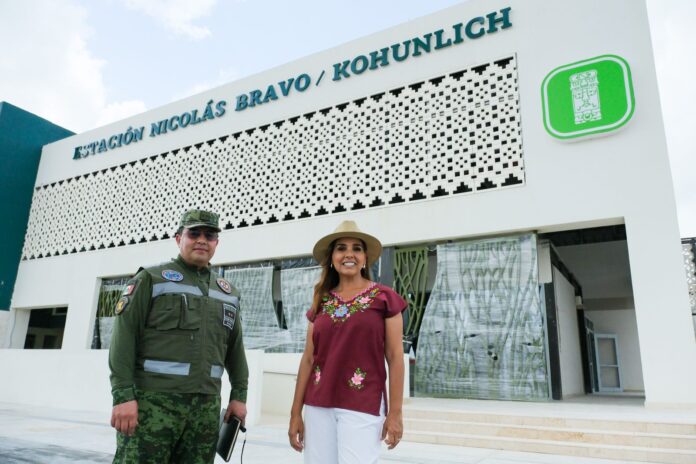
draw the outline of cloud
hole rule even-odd
[[[20,2],[3,2],[0,32],[0,98],[68,129],[79,132],[144,111],[146,106],[141,101],[108,102],[102,71],[106,61],[95,56],[89,51],[88,40],[92,33],[87,12],[70,0],[57,0],[51,1],[28,0]]]
[[[696,149],[692,140],[694,127],[696,127],[696,114],[693,110],[693,106],[696,102],[696,86],[693,82],[693,78],[696,74],[696,61],[692,60],[693,35],[690,31],[692,18],[696,17],[696,2],[672,0],[649,0],[648,9],[664,123],[675,191],[681,235],[691,237],[696,236],[696,184],[693,179],[696,168]]]
[[[215,5],[216,0],[123,0],[126,7],[132,10],[140,12],[155,19],[169,29],[178,34],[186,36],[194,40],[200,40],[210,36],[211,32],[207,27],[197,26],[191,23],[195,20],[209,15]]]
[[[186,98],[232,82],[238,79],[242,76],[240,72],[237,69],[227,68],[218,70],[217,76],[209,80],[199,82],[187,89],[173,96],[172,99],[174,101]]]
[[[147,109],[143,102],[136,100],[131,100],[129,101],[109,103],[103,109],[96,122],[95,126],[99,127],[113,122],[128,118],[128,117],[145,112]]]

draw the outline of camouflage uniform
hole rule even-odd
[[[208,269],[200,270],[188,264],[180,256],[168,263],[140,270],[128,283],[116,307],[117,316],[109,356],[113,403],[117,405],[134,399],[138,401],[138,426],[132,437],[117,433],[117,450],[114,462],[139,463],[213,463],[219,418],[221,378],[225,367],[232,386],[230,400],[246,401],[248,370],[242,341],[241,322],[239,318],[239,292],[226,281]],[[216,215],[202,211],[185,212],[181,226],[190,228],[203,226],[219,230]]]
[[[219,395],[185,394],[154,392],[136,389],[138,404],[139,424],[134,435],[130,437],[117,432],[117,450],[113,463],[159,464],[164,463],[201,464],[213,463],[215,453],[215,445],[218,434],[218,421],[220,405]]]

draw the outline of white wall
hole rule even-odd
[[[696,404],[696,371],[679,367],[696,364],[696,347],[687,298],[677,220],[645,6],[633,0],[566,2],[547,0],[474,0],[359,40],[311,56],[113,124],[45,146],[37,177],[37,185],[112,166],[391,89],[515,53],[517,57],[526,184],[520,187],[427,200],[223,232],[214,264],[229,263],[308,254],[317,238],[348,217],[357,219],[362,228],[378,235],[385,245],[424,242],[534,230],[542,232],[620,223],[626,223],[638,329],[648,402]],[[122,131],[129,126],[139,127],[204,105],[209,99],[234,101],[235,96],[305,72],[317,75],[323,70],[331,73],[332,64],[509,6],[514,27],[338,82],[329,82],[238,114],[228,108],[228,116],[152,139],[77,161],[72,160],[74,148]],[[637,106],[632,120],[619,132],[606,137],[565,144],[547,135],[542,123],[540,87],[545,76],[558,66],[612,52],[625,58],[631,67]],[[65,305],[69,307],[63,352],[80,352],[89,346],[99,277],[132,274],[140,265],[160,262],[176,254],[172,240],[21,262],[11,308]],[[672,355],[680,352],[678,364]],[[13,338],[12,345],[24,342]]]
[[[595,333],[617,334],[621,375],[625,391],[644,391],[643,373],[641,365],[641,350],[639,346],[638,333],[635,311],[628,309],[624,310],[594,311],[585,311],[585,316],[594,323]],[[679,354],[675,351],[673,362],[676,366],[679,362]],[[662,341],[669,347],[671,342],[668,337]]]
[[[0,384],[0,396],[3,402],[39,406],[45,406],[62,409],[98,411],[103,413],[107,422],[112,408],[111,386],[109,381],[108,350],[85,350],[78,352],[66,352],[62,350],[0,350],[0,364],[3,370],[3,380]],[[257,350],[248,350],[246,354],[250,373],[247,403],[248,415],[247,423],[252,425],[258,422],[261,410],[262,372],[263,366],[262,357],[263,353]],[[229,398],[230,387],[223,376],[222,405],[226,405]]]
[[[289,416],[290,411],[292,404],[299,365],[302,353],[269,353],[264,356],[263,363],[264,377],[262,397],[262,414]]]
[[[11,322],[11,313],[9,310],[7,311],[0,310],[0,347],[6,347],[5,342],[8,334],[11,327],[9,325]]]
[[[577,395],[584,395],[584,384],[583,379],[581,350],[575,302],[574,288],[560,271],[554,266],[553,271],[553,280],[557,311],[559,348],[562,395],[564,399]]]

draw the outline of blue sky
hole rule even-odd
[[[456,4],[462,0],[92,0],[0,0],[0,101],[7,101],[74,131],[79,132],[130,116],[384,29]],[[696,86],[693,82],[696,66],[692,57],[695,40],[690,29],[696,18],[696,2],[689,0],[648,0],[647,4],[682,236],[696,236],[696,145],[688,138],[696,124]]]

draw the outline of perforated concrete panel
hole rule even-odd
[[[163,153],[150,154],[142,159],[40,187],[35,190],[22,259],[30,259],[121,246],[172,237],[182,211],[193,206],[220,212],[222,228],[233,229],[347,211],[499,189],[524,183],[516,61],[512,56],[374,95]]]

